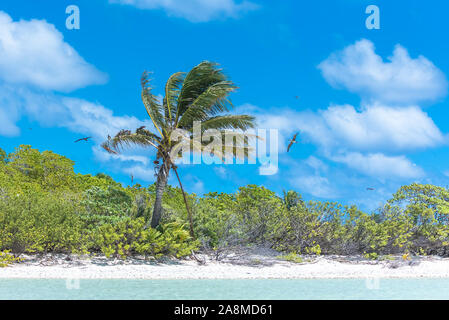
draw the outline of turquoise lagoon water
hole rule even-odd
[[[267,299],[271,300],[282,299],[449,299],[449,278],[438,279],[326,279],[294,280],[290,279],[268,280],[108,280],[82,280],[34,279],[0,279],[0,299],[125,299],[173,299],[177,300],[202,299]]]

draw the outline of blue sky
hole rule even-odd
[[[418,0],[386,1],[343,0],[337,1],[185,0],[59,0],[3,0],[0,6],[0,146],[10,153],[19,144],[29,144],[41,150],[52,150],[75,160],[77,173],[105,172],[128,185],[131,173],[139,183],[146,185],[154,181],[151,150],[129,150],[119,158],[106,155],[98,146],[109,134],[113,135],[121,128],[135,128],[149,121],[140,99],[140,75],[145,70],[153,71],[156,94],[162,94],[165,81],[173,72],[188,70],[203,60],[218,61],[240,89],[231,96],[238,112],[256,115],[260,128],[280,129],[279,172],[270,176],[260,175],[258,165],[182,165],[181,175],[188,191],[200,194],[212,191],[233,192],[240,186],[252,183],[263,185],[279,193],[284,189],[295,189],[307,199],[332,200],[357,204],[368,210],[374,209],[402,185],[414,182],[429,183],[445,186],[449,183],[448,104],[449,45],[445,20],[449,2],[435,1],[430,5]],[[365,7],[374,3],[380,8],[381,30],[368,30],[365,26]],[[79,6],[81,22],[79,30],[68,30],[65,26],[67,5]],[[285,152],[287,139],[298,131],[300,140],[289,153]],[[93,142],[73,144],[74,140],[85,135],[93,136]]]

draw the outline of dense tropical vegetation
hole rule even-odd
[[[187,194],[187,200],[192,211],[196,240],[189,235],[189,220],[181,190],[168,185],[163,196],[161,222],[155,229],[147,225],[152,218],[153,208],[156,197],[156,188],[154,184],[148,187],[137,185],[124,187],[105,174],[85,175],[75,173],[72,160],[49,151],[41,152],[29,146],[23,145],[8,155],[0,149],[0,266],[19,260],[22,254],[43,253],[103,254],[109,257],[125,258],[132,255],[138,255],[156,259],[166,256],[181,258],[196,250],[207,249],[219,251],[229,246],[264,245],[292,255],[308,254],[312,255],[327,254],[351,255],[358,254],[374,259],[393,254],[437,255],[449,256],[449,189],[437,186],[414,184],[400,188],[382,207],[372,213],[363,212],[355,206],[343,206],[336,203],[315,201],[305,202],[296,191],[289,191],[280,196],[262,186],[248,185],[231,194],[213,192],[200,197],[194,194]]]

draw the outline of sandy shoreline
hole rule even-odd
[[[449,258],[429,257],[415,257],[410,261],[405,261],[398,257],[393,261],[371,261],[357,257],[340,257],[334,256],[306,258],[306,262],[301,264],[284,261],[278,258],[279,253],[267,250],[257,252],[233,253],[218,261],[210,255],[197,255],[198,261],[192,258],[185,260],[171,260],[160,263],[135,258],[124,261],[107,259],[103,257],[86,258],[61,255],[40,257],[28,256],[24,262],[0,269],[0,279],[35,279],[39,278],[54,279],[308,279],[333,278],[449,278]]]

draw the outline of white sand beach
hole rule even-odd
[[[449,258],[431,257],[413,257],[410,261],[405,261],[400,257],[395,257],[395,260],[372,261],[357,257],[328,256],[324,257],[304,257],[305,263],[288,262],[278,258],[279,253],[269,249],[258,249],[256,250],[243,250],[226,254],[219,259],[209,254],[196,254],[197,259],[191,258],[184,260],[167,260],[163,262],[147,261],[137,258],[129,259],[125,261],[110,259],[103,257],[80,257],[63,255],[27,256],[25,261],[0,269],[0,279],[10,278],[85,279],[306,279],[329,278],[438,278],[449,277]]]

